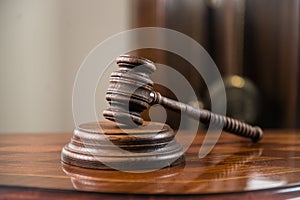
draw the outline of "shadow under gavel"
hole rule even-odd
[[[160,93],[153,91],[153,82],[148,75],[152,73],[156,70],[156,68],[153,62],[147,59],[129,55],[121,55],[116,59],[119,69],[111,74],[109,87],[106,94],[106,98],[110,105],[110,107],[102,112],[104,117],[109,120],[128,125],[132,125],[133,122],[138,125],[143,124],[143,119],[141,116],[141,112],[150,106],[155,104],[159,104],[171,110],[180,111],[201,122],[207,125],[210,124],[217,128],[221,128],[225,131],[232,133],[236,135],[252,139],[253,143],[259,141],[263,136],[263,130],[259,127],[250,125],[235,119],[230,118],[222,115],[216,114],[204,109],[197,109],[185,104],[162,96]]]

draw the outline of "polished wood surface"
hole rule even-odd
[[[157,198],[182,199],[192,198],[196,199],[200,196],[204,199],[212,199],[220,197],[233,199],[261,197],[265,199],[274,199],[291,198],[300,196],[300,131],[279,130],[281,131],[265,131],[265,137],[259,143],[253,144],[246,139],[240,138],[224,132],[217,144],[209,155],[202,159],[198,159],[198,152],[203,139],[204,133],[199,133],[195,139],[193,145],[187,150],[185,165],[178,166],[145,173],[131,173],[112,170],[95,170],[81,168],[61,163],[60,159],[62,147],[71,140],[72,134],[68,133],[54,134],[1,134],[0,147],[0,196],[7,198],[21,198],[30,196],[34,200],[46,194],[49,199],[52,195],[66,199],[70,198],[99,197],[117,199],[124,197],[129,197],[133,199],[148,198]],[[92,193],[82,193],[78,191],[92,191]],[[189,196],[180,196],[187,193]],[[138,196],[142,194],[148,196]]]

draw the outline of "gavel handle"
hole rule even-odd
[[[215,127],[219,127],[226,131],[242,137],[251,138],[253,142],[259,141],[263,136],[263,132],[261,128],[257,126],[253,126],[232,118],[217,114],[216,114],[204,109],[197,109],[190,106],[186,104],[161,96],[161,94],[157,92],[152,92],[150,95],[152,102],[149,104],[159,104],[169,109],[176,111],[180,111],[203,123],[207,125],[211,122]]]

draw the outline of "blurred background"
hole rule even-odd
[[[188,35],[200,43],[209,53],[218,67],[224,79],[225,88],[227,93],[227,114],[250,123],[258,124],[265,128],[300,128],[300,72],[299,68],[300,26],[300,1],[296,0],[184,0],[126,0],[122,1],[114,0],[92,0],[88,1],[80,0],[0,0],[0,132],[46,132],[71,131],[74,127],[72,115],[72,89],[77,71],[89,51],[102,41],[114,34],[132,28],[149,26],[170,28]],[[210,105],[210,97],[207,93],[207,89],[201,77],[186,60],[170,53],[153,49],[144,49],[132,53],[147,57],[155,62],[166,64],[174,68],[187,77],[198,96],[200,102],[188,102],[209,109]],[[174,128],[178,126],[179,115],[168,111],[168,122]],[[108,106],[104,97],[100,97],[98,108],[100,114]],[[170,90],[159,86],[154,87],[165,95],[175,98]],[[218,98],[220,83],[215,83],[212,95]],[[160,77],[167,79],[173,79],[166,74]],[[107,88],[97,87],[105,92]]]

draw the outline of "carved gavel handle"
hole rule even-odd
[[[254,143],[258,141],[263,137],[263,132],[261,128],[256,126],[252,126],[238,120],[227,117],[222,115],[216,114],[204,109],[197,109],[192,107],[188,105],[171,99],[161,96],[161,94],[154,91],[150,93],[151,102],[150,103],[151,105],[155,104],[159,104],[163,106],[172,110],[179,111],[187,114],[193,118],[207,125],[211,122],[214,126],[222,128],[226,131],[234,134],[240,136],[244,137],[251,138]]]

